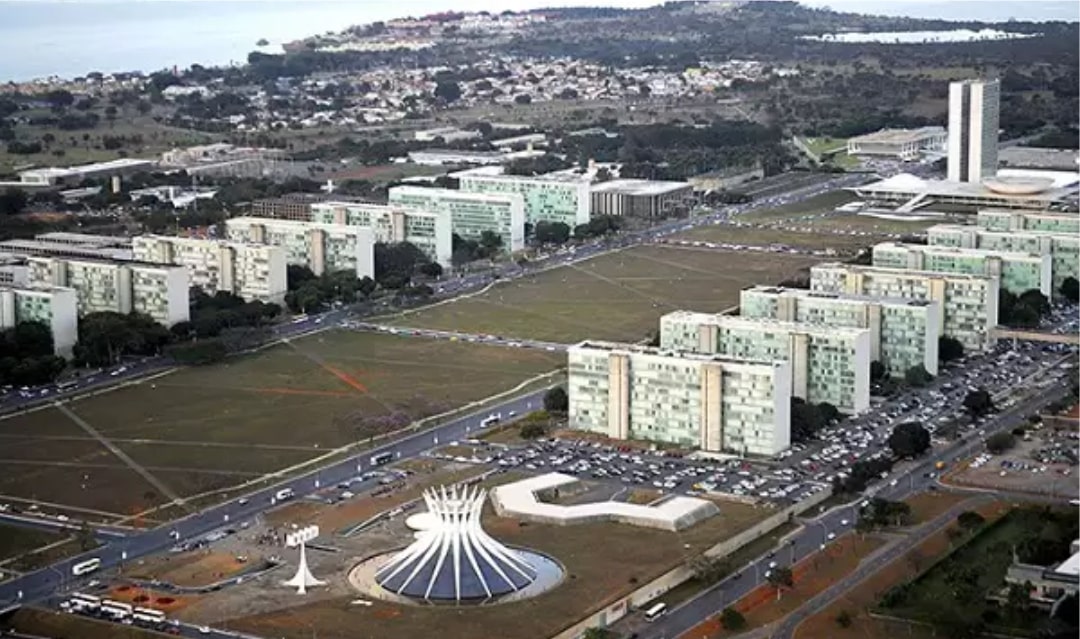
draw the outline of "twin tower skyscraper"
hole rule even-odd
[[[1000,80],[964,80],[950,83],[949,94],[947,180],[958,182],[979,182],[996,174],[998,163],[998,137],[1000,114]]]

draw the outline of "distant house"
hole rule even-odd
[[[1049,567],[1022,563],[1014,559],[1005,576],[1005,582],[1009,585],[1030,586],[1029,597],[1033,604],[1051,609],[1057,602],[1070,595],[1077,595],[1080,588],[1080,540],[1075,540],[1070,547],[1071,556],[1060,563]]]

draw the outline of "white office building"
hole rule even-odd
[[[525,248],[525,200],[519,193],[490,194],[465,192],[460,190],[405,186],[389,188],[388,197],[390,204],[451,217],[452,232],[465,239],[478,240],[486,230],[500,237],[504,251],[514,252]]]
[[[238,217],[225,221],[228,240],[248,244],[262,244],[284,248],[287,264],[307,267],[316,275],[338,271],[354,271],[357,278],[369,277],[374,278],[374,234],[371,228],[345,225],[249,217]]]
[[[955,182],[979,182],[996,174],[998,166],[998,141],[1000,98],[1000,81],[963,80],[949,83],[949,96],[947,180]]]
[[[957,340],[968,350],[981,351],[992,347],[996,343],[991,331],[997,326],[1000,283],[999,277],[988,275],[972,275],[862,266],[838,263],[824,263],[811,267],[810,291],[934,301],[939,304],[941,333]]]
[[[593,341],[572,346],[568,353],[569,424],[571,428],[597,433],[616,439],[637,439],[669,443],[688,448],[745,455],[772,456],[790,447],[790,405],[791,365],[786,362],[759,363],[733,360],[713,355],[678,353],[645,346]]]
[[[869,329],[870,333],[870,359],[881,363],[891,377],[902,378],[910,368],[920,365],[933,375],[938,373],[938,349],[941,332],[939,321],[941,314],[940,303],[933,301],[834,293],[815,292],[803,289],[788,289],[766,286],[755,286],[742,290],[740,300],[740,317],[764,318],[826,326],[843,326]]]
[[[96,312],[141,313],[166,326],[189,320],[189,297],[190,279],[187,269],[176,266],[127,261],[113,261],[100,259],[34,256],[28,258],[30,286],[34,288],[64,287],[76,290],[77,308],[80,316]]]
[[[232,293],[248,301],[256,300],[282,305],[287,290],[285,250],[281,247],[240,243],[222,240],[146,235],[134,238],[133,247],[136,259],[156,264],[167,264],[185,267],[190,275],[191,285],[201,288],[210,295],[220,291]]]
[[[712,354],[733,359],[756,361],[782,361],[790,364],[792,385],[787,394],[814,403],[828,402],[844,413],[859,413],[869,408],[870,330],[861,327],[829,326],[685,311],[675,311],[660,318],[660,348],[673,351]]]
[[[74,289],[59,287],[48,288],[0,288],[0,329],[9,329],[26,322],[39,322],[49,328],[52,336],[55,354],[69,359],[78,340],[78,319],[77,294]]]
[[[417,210],[402,206],[362,202],[320,202],[311,205],[311,218],[313,222],[371,228],[375,242],[388,244],[406,242],[413,244],[430,259],[447,268],[452,266],[453,243],[452,220],[448,214]]]

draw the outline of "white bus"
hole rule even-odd
[[[135,607],[133,613],[133,621],[154,625],[162,624],[166,622],[166,617],[164,612],[158,610],[140,607]]]
[[[78,576],[92,572],[98,569],[101,564],[101,559],[96,557],[79,563],[72,566],[72,571],[73,575]]]
[[[275,495],[276,501],[283,501],[292,498],[294,495],[294,491],[290,488],[286,488],[278,491]]]
[[[133,609],[133,605],[106,599],[101,602],[100,611],[104,614],[109,616],[117,620],[122,620],[127,618],[132,615]]]
[[[647,622],[651,622],[667,613],[667,607],[666,603],[661,602],[652,606],[644,612],[644,617]]]
[[[74,593],[68,601],[69,605],[77,612],[87,611],[94,612],[100,607],[101,599],[98,597],[81,593]]]
[[[388,463],[393,457],[393,453],[388,451],[373,455],[370,459],[371,465],[376,466],[382,465]]]

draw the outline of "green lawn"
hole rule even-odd
[[[336,330],[315,335],[218,365],[186,369],[106,393],[69,402],[66,406],[179,495],[185,496],[235,485],[310,460],[332,449],[410,425],[415,420],[449,411],[507,390],[563,364],[563,356],[557,353]],[[49,408],[0,420],[0,460],[19,471],[0,474],[0,493],[130,516],[164,502],[164,497],[59,409]]]
[[[679,308],[714,313],[738,305],[739,290],[751,284],[775,283],[820,260],[803,256],[716,251],[655,246],[645,246],[605,255],[570,266],[565,266],[500,284],[482,294],[400,315],[388,321],[401,326],[423,327],[570,343],[590,338],[629,341],[642,340],[658,328],[659,316]]]
[[[847,142],[847,138],[834,138],[826,136],[824,137],[803,137],[802,140],[811,151],[820,156],[822,153],[826,153],[840,149],[846,149]]]
[[[43,530],[11,525],[0,524],[0,561],[6,560],[57,541],[60,541],[64,537],[55,533]]]
[[[758,210],[739,216],[738,219],[749,222],[768,222],[802,218],[807,216],[833,212],[839,206],[858,200],[855,194],[846,190],[838,190],[824,193],[799,201],[768,209]]]

